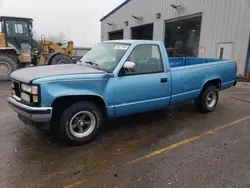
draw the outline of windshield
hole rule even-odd
[[[6,20],[5,23],[6,23],[7,35],[13,37],[19,37],[17,36],[25,37],[29,37],[29,30],[28,25],[26,21],[12,20]]]
[[[78,63],[78,64],[87,66],[91,66],[91,67],[106,71],[107,72],[112,72],[115,68],[129,47],[130,46],[129,44],[119,43],[99,43],[90,50]]]

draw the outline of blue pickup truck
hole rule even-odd
[[[50,129],[56,132],[60,136],[61,140],[71,144],[83,144],[95,138],[104,119],[125,116],[132,114],[166,108],[170,106],[175,105],[194,100],[197,108],[201,112],[210,112],[214,110],[217,104],[219,96],[219,91],[232,87],[236,84],[236,78],[237,66],[235,60],[229,60],[187,57],[173,58],[168,58],[164,44],[157,41],[117,40],[99,43],[76,64],[45,66],[26,68],[15,71],[11,75],[13,91],[11,95],[8,99],[10,106],[17,112],[18,116],[24,123],[38,126],[42,128]]]

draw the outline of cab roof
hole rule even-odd
[[[6,16],[0,16],[0,20],[6,19],[10,19],[23,20],[28,20],[33,21],[33,19],[31,18],[20,17]]]

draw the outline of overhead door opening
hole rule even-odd
[[[153,25],[154,27],[153,23],[151,24],[150,24],[134,27],[131,28],[132,35],[131,37],[132,39],[143,40],[153,40]]]
[[[167,49],[168,55],[171,57],[181,57],[185,56],[196,57],[198,56],[199,46],[200,37],[201,25],[202,15],[197,15],[199,16],[193,16],[189,18],[181,19],[174,21],[167,21],[166,23],[165,36],[165,45]]]
[[[123,30],[121,30],[117,31],[109,32],[109,40],[118,40],[123,39]]]

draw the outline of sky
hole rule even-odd
[[[0,0],[0,16],[9,16],[26,17],[30,17],[34,19],[33,26],[34,24],[34,30],[39,36],[43,34],[47,36],[55,36],[61,33],[65,34],[69,40],[73,40],[75,45],[79,47],[91,47],[96,43],[100,42],[101,36],[101,30],[100,19],[124,1],[125,0]]]

